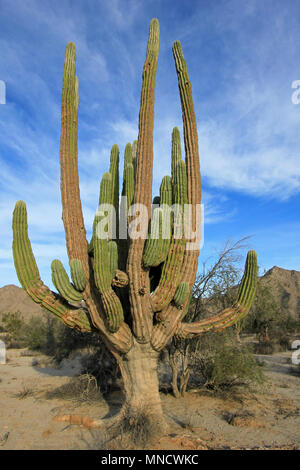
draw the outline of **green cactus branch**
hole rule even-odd
[[[77,303],[83,301],[82,293],[77,291],[74,287],[70,282],[68,275],[64,268],[63,264],[58,260],[53,260],[51,265],[52,275],[52,281],[55,287],[63,298],[67,301],[71,303]]]
[[[143,204],[147,209],[149,219],[151,215],[152,187],[153,155],[154,100],[155,78],[156,74],[159,48],[159,24],[157,19],[153,19],[150,23],[146,59],[144,64],[139,117],[139,128],[136,158],[134,201],[135,204]],[[143,268],[142,261],[144,245],[145,242],[143,238],[131,239],[127,264],[127,270],[129,278],[129,293],[131,309],[133,330],[134,334],[139,342],[145,343],[150,341],[151,333],[153,326],[153,313],[149,302],[150,288],[149,272]]]
[[[162,181],[160,188],[160,195],[159,199],[161,207],[154,210],[150,226],[150,232],[145,247],[143,258],[143,263],[145,268],[154,267],[164,262],[168,254],[171,238],[171,232],[164,234],[163,231],[163,227],[171,227],[171,214],[170,210],[172,203],[172,185],[170,176],[165,176]]]
[[[176,333],[180,337],[187,337],[187,338],[200,335],[210,330],[220,331],[230,326],[243,319],[249,312],[255,296],[257,285],[257,275],[258,271],[257,260],[257,255],[254,250],[250,250],[247,255],[244,272],[240,285],[239,290],[235,304],[232,307],[228,308],[217,314],[199,322],[189,323],[182,323],[180,324]]]
[[[89,268],[86,233],[82,211],[79,186],[77,137],[78,131],[78,81],[75,74],[75,62],[76,54],[75,45],[71,42],[66,46],[63,80],[61,115],[60,163],[61,171],[61,190],[63,211],[62,215],[65,231],[68,254],[70,259],[79,259],[82,263],[83,270],[88,280],[90,273]]]
[[[15,206],[12,225],[13,231],[13,253],[15,266],[18,278],[23,288],[34,301],[53,313],[61,320],[70,327],[75,328],[81,331],[92,331],[91,322],[86,312],[82,309],[71,307],[54,293],[41,281],[39,271],[37,267],[28,234],[27,215],[26,204],[22,201],[18,201]]]
[[[80,260],[72,259],[70,262],[70,266],[71,276],[73,283],[77,291],[82,292],[85,290],[87,282],[82,266],[82,264]]]

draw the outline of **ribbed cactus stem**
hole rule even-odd
[[[255,296],[257,285],[257,276],[258,272],[257,261],[257,255],[254,250],[250,250],[247,255],[245,266],[244,274],[240,285],[237,299],[237,303],[241,305],[246,308],[248,312],[253,302]]]
[[[117,243],[114,241],[109,241],[108,246],[109,258],[110,270],[112,279],[113,278],[118,268],[118,250]]]
[[[20,282],[23,288],[34,301],[53,313],[66,324],[72,328],[75,328],[81,331],[91,331],[91,323],[85,311],[77,308],[73,308],[69,306],[61,300],[41,281],[39,273],[32,250],[28,234],[27,215],[26,204],[22,201],[18,201],[15,206],[12,225],[13,229],[13,254],[16,271]]]
[[[116,234],[118,234],[119,228],[119,150],[118,145],[114,144],[111,150],[110,161],[110,169],[109,171],[112,176],[112,203],[114,207],[115,212],[116,228]]]
[[[131,143],[127,143],[125,147],[124,156],[124,170],[126,167],[128,163],[132,164],[133,162],[132,150],[132,146]]]
[[[187,180],[187,201],[190,205],[191,209],[191,215],[190,232],[195,232],[199,229],[196,216],[198,207],[201,202],[201,181],[198,142],[197,125],[192,94],[192,89],[185,60],[180,42],[176,40],[173,45],[173,53],[178,80],[182,111],[185,152],[185,157]],[[200,243],[196,249],[186,250],[184,260],[182,267],[182,276],[181,281],[188,282],[191,288],[195,280],[197,269]]]
[[[181,152],[180,133],[178,127],[174,127],[172,133],[172,183],[174,184],[175,167],[178,162],[181,161]]]
[[[80,260],[72,259],[70,262],[70,268],[72,281],[76,289],[80,292],[84,291],[86,287],[87,281],[83,270],[81,261]]]
[[[60,151],[61,173],[61,188],[63,211],[62,216],[65,229],[68,254],[70,259],[80,259],[87,279],[89,278],[87,243],[80,197],[78,167],[77,129],[78,127],[78,81],[75,72],[75,64],[76,52],[74,43],[70,42],[66,47],[63,80],[62,100],[61,111],[61,128]]]
[[[176,163],[174,170],[174,201],[176,204],[180,204],[183,211],[184,211],[184,205],[188,203],[187,196],[187,182],[186,169],[186,165],[184,161],[181,160]]]
[[[173,299],[176,306],[176,307],[181,308],[184,304],[189,294],[190,288],[189,289],[189,284],[186,282],[181,282],[178,286],[177,288]]]
[[[106,314],[107,325],[110,331],[114,332],[118,330],[123,322],[124,319],[122,306],[120,301],[116,294],[112,291],[111,284],[112,276],[111,271],[107,236],[105,236],[105,231],[108,227],[104,227],[103,233],[99,233],[99,225],[103,219],[104,215],[96,215],[94,220],[93,233],[94,255],[94,273],[95,283],[101,294],[104,310]],[[100,196],[99,200],[100,206],[103,204],[111,204],[112,198],[112,177],[110,173],[105,173],[102,178],[100,188]]]
[[[67,272],[65,270],[63,265],[60,260],[53,260],[51,265],[52,275],[52,280],[55,287],[63,298],[67,301],[71,303],[79,303],[82,299],[82,294],[76,290],[70,282]]]
[[[154,116],[155,84],[159,47],[159,24],[157,19],[153,19],[150,24],[146,58],[143,69],[141,97],[139,115],[139,126],[137,150],[135,181],[134,204],[143,204],[147,209],[149,222],[151,215],[153,160],[153,138]],[[129,277],[129,290],[132,319],[132,327],[135,335],[139,342],[149,342],[153,325],[152,324],[152,317],[149,305],[150,283],[148,272],[143,269],[142,262],[145,241],[142,237],[130,240],[130,245],[127,263],[127,270]],[[148,295],[144,295],[146,291]]]
[[[97,286],[101,293],[104,291],[109,289],[111,284],[111,276],[109,258],[107,235],[108,226],[102,227],[101,224],[106,214],[102,215],[96,214],[93,227],[94,259],[94,274],[96,286]],[[112,177],[110,173],[104,173],[100,186],[99,206],[106,204],[110,204],[112,199]],[[101,227],[105,233],[101,234],[99,232]]]
[[[200,335],[210,330],[219,331],[231,326],[245,317],[249,311],[254,298],[257,284],[257,274],[258,270],[257,263],[257,256],[255,251],[251,250],[248,253],[245,265],[244,274],[240,286],[236,302],[233,306],[222,311],[222,312],[200,321],[201,322],[187,323],[182,323],[176,334],[180,337],[191,337]],[[175,330],[173,325],[172,330],[158,326],[153,345],[155,349],[160,350],[162,345],[167,341],[169,336],[172,335]]]
[[[171,224],[171,216],[170,207],[172,204],[172,185],[170,176],[165,176],[162,181],[160,189],[160,199],[161,207],[154,210],[150,226],[150,231],[149,236],[145,245],[145,248],[143,256],[143,263],[146,268],[155,267],[162,263],[166,258],[168,254],[171,238],[172,229]]]
[[[181,214],[174,213],[174,229],[166,261],[163,266],[160,280],[158,285],[152,296],[152,305],[155,312],[163,311],[166,308],[173,298],[182,273],[181,269],[183,264],[185,247],[185,243],[182,230],[183,222],[182,210],[187,200],[186,176],[185,163],[178,158],[181,154],[180,137],[178,129],[172,133],[172,158],[173,174],[172,176],[174,180],[173,185],[173,199],[178,208],[181,208]],[[174,139],[176,139],[176,145],[174,145]]]
[[[134,169],[134,174],[136,171],[136,166],[137,150],[137,145],[138,141],[137,140],[133,140],[135,141],[132,144],[132,162]]]
[[[125,196],[127,196],[127,211],[131,205],[133,201],[134,193],[134,168],[132,163],[128,163],[124,171],[125,185]]]
[[[27,213],[26,206],[23,201],[18,201],[15,206],[13,217],[13,232],[14,236],[13,241],[13,253],[15,265],[19,281],[26,291],[31,286],[39,282],[40,280],[40,276],[31,247],[31,244],[28,236]]]

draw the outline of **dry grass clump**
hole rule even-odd
[[[32,397],[34,394],[34,389],[30,387],[23,385],[23,388],[18,392],[14,394],[14,397],[21,399],[28,398],[28,397]]]
[[[101,430],[95,430],[91,431],[91,439],[89,443],[86,443],[89,449],[98,450],[123,450],[146,449],[150,442],[159,434],[161,430],[157,424],[141,411],[138,411],[134,413],[128,411],[123,415],[123,419],[117,425],[107,429],[105,433]]]
[[[91,402],[98,401],[103,399],[98,387],[96,379],[92,375],[88,374],[84,374],[77,377],[73,377],[70,381],[63,385],[53,390],[46,392],[46,399],[52,399],[73,400],[79,402]]]

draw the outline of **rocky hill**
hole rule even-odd
[[[0,321],[3,313],[9,313],[20,312],[24,320],[28,320],[31,316],[39,316],[44,315],[44,311],[37,303],[33,302],[23,289],[15,285],[8,285],[0,288]]]
[[[296,319],[300,319],[300,272],[295,270],[288,270],[274,266],[261,277],[261,281],[270,285],[273,293],[277,298],[280,303],[282,310]]]

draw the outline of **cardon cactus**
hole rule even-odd
[[[199,243],[190,248],[189,239],[183,229],[186,218],[185,206],[190,207],[192,229],[195,230],[197,209],[201,202],[201,187],[197,129],[191,86],[180,42],[175,41],[173,50],[182,108],[185,161],[182,157],[179,128],[174,127],[172,134],[171,176],[164,176],[160,189],[160,196],[154,198],[155,207],[152,212],[152,186],[154,99],[155,79],[159,48],[159,22],[154,18],[150,25],[146,58],[143,70],[138,132],[138,140],[126,145],[124,163],[122,197],[119,205],[119,148],[114,144],[111,150],[109,171],[103,175],[100,187],[99,208],[94,219],[92,240],[87,242],[80,197],[77,152],[78,102],[78,83],[75,71],[75,46],[72,42],[66,46],[62,93],[60,154],[62,211],[72,282],[60,261],[54,260],[52,264],[53,282],[59,293],[52,292],[41,280],[28,236],[26,205],[21,201],[16,203],[13,218],[13,252],[15,265],[20,283],[33,300],[52,312],[66,324],[83,332],[97,332],[118,362],[123,377],[126,398],[120,417],[129,412],[134,415],[139,411],[164,425],[156,372],[159,353],[169,342],[174,335],[185,337],[199,335],[211,329],[220,330],[239,320],[248,313],[255,294],[257,278],[257,264],[255,252],[249,252],[243,277],[236,304],[212,317],[196,323],[184,323],[184,317],[188,308],[197,271]],[[131,226],[134,216],[131,210],[132,205],[144,208],[146,216],[141,232],[146,236],[128,236],[127,224]],[[114,231],[110,231],[109,207],[116,216]],[[166,219],[170,229],[167,238],[164,232]]]

